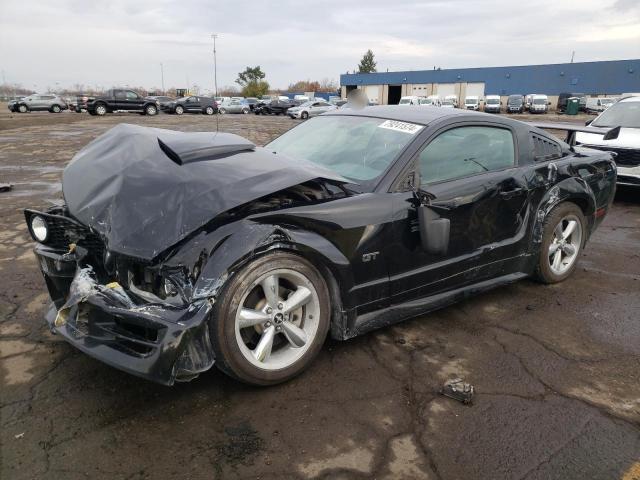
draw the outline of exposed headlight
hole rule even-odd
[[[44,243],[48,238],[49,233],[47,224],[45,220],[40,216],[37,215],[31,218],[31,230],[34,237],[38,242]]]

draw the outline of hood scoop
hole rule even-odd
[[[233,134],[226,133],[190,132],[173,135],[177,132],[171,132],[166,134],[164,133],[157,139],[160,149],[174,162],[178,165],[221,158],[241,152],[255,150],[256,145],[246,139]]]

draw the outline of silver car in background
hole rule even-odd
[[[319,115],[326,112],[337,109],[337,106],[331,104],[324,100],[310,100],[296,107],[289,108],[286,113],[293,119],[299,118],[300,119],[306,119],[310,117]]]
[[[246,114],[250,113],[251,109],[250,103],[243,99],[230,98],[232,99],[225,100],[219,105],[218,110],[219,114],[234,113],[239,113]]]
[[[19,100],[14,107],[15,111],[22,113],[33,111],[48,111],[54,113],[59,113],[64,110],[68,110],[68,104],[63,98],[55,94],[33,94]]]

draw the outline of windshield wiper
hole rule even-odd
[[[470,161],[476,164],[481,167],[484,171],[489,171],[489,169],[476,160],[475,161],[475,157],[471,157],[463,160],[466,161],[464,162]]]

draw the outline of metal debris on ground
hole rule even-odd
[[[0,183],[0,192],[6,192],[12,190],[13,186],[12,184],[6,183]]]
[[[470,384],[463,382],[461,378],[456,378],[447,381],[444,386],[439,392],[443,395],[452,398],[465,404],[471,404],[474,393],[474,387]]]

